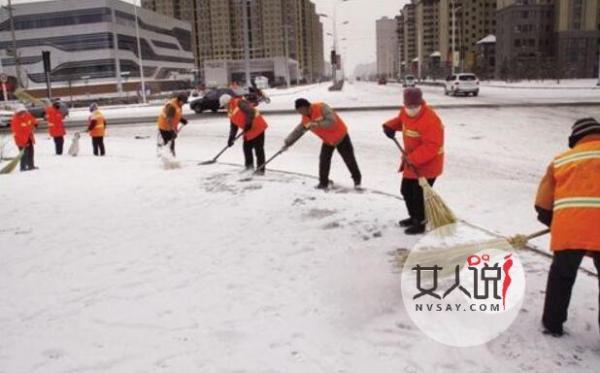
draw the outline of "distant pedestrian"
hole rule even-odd
[[[105,152],[104,137],[106,133],[106,129],[107,123],[104,116],[100,111],[96,103],[92,103],[89,108],[90,114],[88,121],[88,130],[89,134],[92,139],[93,153],[96,156],[105,156]]]
[[[48,105],[45,111],[45,115],[48,125],[48,131],[50,136],[52,137],[55,144],[55,151],[56,155],[63,155],[64,137],[66,133],[64,126],[64,118],[58,101],[56,101],[50,105]]]
[[[34,164],[34,143],[35,145],[34,131],[38,124],[37,119],[29,112],[27,110],[24,105],[19,105],[16,109],[11,121],[11,128],[14,138],[15,143],[19,150],[24,152],[20,161],[20,171],[27,171],[37,169]]]

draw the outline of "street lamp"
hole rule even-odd
[[[333,16],[332,20],[333,28],[333,42],[332,55],[335,59],[332,62],[332,74],[333,84],[335,85],[337,81],[336,72],[337,74],[337,52],[338,48],[337,31],[337,8],[338,4],[343,2],[347,2],[350,0],[335,0],[333,6]],[[327,14],[323,13],[318,13],[319,16],[323,17],[330,18]],[[347,25],[350,21],[344,21],[342,25]]]
[[[451,46],[452,52],[452,74],[454,74],[457,72],[455,70],[458,64],[456,63],[455,58],[455,50],[456,50],[455,46],[456,42],[455,43],[456,37],[456,14],[457,10],[461,10],[463,8],[460,6],[456,7],[456,0],[451,0],[452,10],[452,48]],[[459,57],[460,59],[460,54]]]
[[[137,44],[138,55],[140,74],[140,79],[142,94],[142,99],[144,104],[148,103],[147,102],[145,82],[143,67],[143,61],[141,45],[139,30],[139,24],[137,8],[137,1],[135,1],[133,5],[134,9],[135,19],[135,25]]]

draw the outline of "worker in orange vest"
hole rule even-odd
[[[16,109],[11,121],[11,128],[14,138],[15,143],[19,150],[24,152],[20,161],[20,171],[27,171],[37,169],[34,164],[34,143],[35,145],[34,131],[38,124],[37,119],[29,112],[27,110],[24,105],[19,105]]]
[[[157,123],[158,128],[164,145],[169,145],[172,155],[175,156],[175,140],[178,136],[179,126],[180,122],[184,126],[188,124],[188,120],[182,117],[182,108],[188,100],[188,95],[185,93],[180,93],[166,103],[161,110]]]
[[[45,110],[45,114],[46,120],[48,124],[48,131],[50,136],[52,137],[55,144],[55,151],[56,155],[62,155],[63,151],[64,139],[66,132],[64,126],[64,118],[62,113],[60,109],[60,104],[57,100],[55,102],[47,106]]]
[[[329,175],[333,153],[337,149],[351,174],[356,189],[360,189],[362,178],[360,170],[356,160],[352,143],[346,125],[342,119],[331,107],[324,103],[312,103],[303,98],[295,100],[295,109],[302,116],[301,122],[288,136],[284,142],[284,150],[291,146],[308,131],[311,131],[323,141],[320,154],[319,173],[319,183],[315,188],[326,190],[330,187]]]
[[[570,150],[557,156],[549,166],[539,186],[535,204],[539,220],[551,228],[551,248],[554,254],[548,277],[542,321],[545,333],[557,336],[563,335],[563,324],[567,319],[567,312],[574,283],[582,259],[587,254],[592,257],[597,271],[600,271],[600,124],[594,118],[583,118],[574,123],[569,141]]]
[[[402,157],[400,170],[403,174],[401,193],[405,201],[409,217],[400,221],[399,225],[405,229],[405,233],[412,235],[424,233],[426,226],[423,190],[418,181],[419,176],[427,179],[428,183],[432,186],[443,171],[444,157],[444,128],[440,119],[433,109],[428,106],[423,98],[422,91],[418,88],[406,88],[403,93],[404,105],[396,117],[387,121],[383,126],[383,131],[387,137],[394,138],[397,131],[402,131],[405,150],[407,155]]]
[[[244,131],[243,140],[244,140],[243,149],[246,169],[250,170],[254,169],[254,155],[256,155],[256,160],[257,174],[263,175],[265,171],[264,167],[260,167],[265,163],[265,153],[264,148],[265,138],[265,134],[268,124],[262,115],[252,103],[240,96],[234,97],[224,93],[219,99],[220,105],[227,108],[230,122],[230,131],[227,143],[229,147],[233,146],[238,130]]]
[[[92,103],[89,108],[90,114],[88,121],[88,130],[89,134],[92,139],[93,153],[96,156],[105,156],[105,152],[104,137],[105,136],[107,123],[104,116],[100,111],[96,103]]]

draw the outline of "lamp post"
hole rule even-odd
[[[462,8],[461,6],[457,7],[456,4],[456,0],[451,0],[452,10],[452,47],[451,45],[452,53],[452,74],[456,74],[456,67],[458,67],[455,59],[456,49],[456,12]]]
[[[142,99],[144,104],[148,103],[147,102],[145,82],[143,65],[143,61],[141,45],[139,30],[139,24],[137,8],[137,1],[135,1],[133,5],[134,6],[135,22],[135,26],[137,43],[138,57],[140,73],[140,79],[142,94]]]
[[[332,62],[332,76],[333,84],[336,84],[337,79],[336,74],[337,76],[337,67],[338,63],[337,58],[338,43],[337,34],[337,8],[338,4],[343,2],[347,2],[350,0],[335,0],[333,6],[333,19],[332,17],[333,39],[332,56],[334,59]],[[329,18],[328,14],[320,13],[319,12],[318,16]],[[342,25],[346,25],[350,22],[346,21]]]

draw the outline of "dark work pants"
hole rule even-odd
[[[409,216],[419,222],[425,222],[425,212],[423,190],[419,183],[418,179],[414,179],[402,178],[401,193],[405,201]],[[427,179],[428,183],[432,186],[434,185],[436,178]]]
[[[104,156],[105,154],[105,149],[103,139],[103,137],[92,137],[93,153],[96,156],[101,155],[99,156]]]
[[[30,143],[24,147],[18,147],[20,151],[24,149],[24,152],[22,157],[20,161],[20,170],[23,171],[32,170],[35,168],[34,163],[34,148],[33,144]]]
[[[265,136],[264,131],[261,135],[249,141],[244,141],[243,145],[243,149],[245,160],[245,165],[247,169],[254,169],[254,162],[253,151],[256,156],[257,162],[256,166],[258,167],[262,166],[265,162],[265,153],[264,148]],[[264,169],[256,170],[260,173],[264,173]]]
[[[544,308],[542,320],[545,327],[551,331],[556,332],[562,332],[562,325],[567,320],[568,308],[570,301],[572,289],[582,260],[586,253],[584,250],[564,250],[555,252],[553,258],[548,277]],[[593,259],[597,272],[600,272],[600,252],[593,252]],[[598,279],[599,290],[600,288],[600,279]],[[600,306],[600,294],[598,301]],[[598,321],[600,325],[600,313]]]
[[[335,149],[337,149],[347,167],[351,174],[352,179],[353,179],[356,185],[361,183],[361,174],[359,167],[355,158],[353,146],[349,135],[346,135],[339,144],[335,147],[325,143],[322,144],[320,156],[319,173],[320,185],[325,186],[329,185],[329,176],[331,165],[331,160]]]
[[[58,136],[60,137],[55,137],[53,138],[55,145],[55,149],[56,155],[62,155],[63,153],[64,137],[62,136]]]
[[[160,133],[163,140],[163,144],[165,145],[169,144],[172,155],[175,156],[175,140],[176,134],[175,136],[175,131],[171,131],[163,130],[161,128]]]

